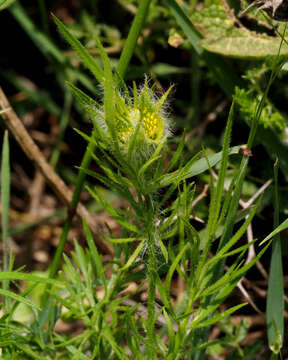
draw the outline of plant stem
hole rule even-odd
[[[148,240],[148,277],[149,281],[148,290],[148,308],[147,331],[147,359],[155,359],[154,352],[155,337],[154,326],[155,318],[154,320],[155,304],[155,281],[156,261],[155,250],[156,252],[155,239],[155,225],[154,216],[153,201],[151,197],[149,197],[147,206],[148,222],[147,227],[148,231],[147,236],[148,234],[147,242]]]
[[[52,262],[49,274],[49,278],[54,278],[58,270],[63,251],[72,223],[73,217],[75,213],[80,197],[81,192],[83,188],[86,175],[85,170],[89,167],[96,144],[92,141],[90,141],[83,158],[81,164],[81,168],[78,174],[76,185],[73,195],[70,208],[64,226],[57,249]],[[49,301],[50,296],[48,291],[51,287],[47,287],[42,299],[42,306],[43,310],[41,314],[44,318],[42,318],[42,324],[44,325],[45,321],[47,320],[45,314],[45,309]],[[93,139],[94,135],[93,132],[91,138]]]
[[[122,52],[120,58],[117,70],[121,78],[125,77],[124,76],[137,43],[137,40],[141,31],[148,13],[148,10],[151,0],[141,0],[138,10],[131,27],[124,47]]]
[[[10,197],[10,153],[8,136],[8,132],[6,129],[4,136],[3,146],[2,151],[1,176],[1,195],[2,215],[1,219],[2,231],[3,255],[3,271],[5,272],[9,271],[10,266],[9,261],[9,219]],[[8,312],[10,308],[10,301],[8,297],[4,297],[4,310]],[[5,280],[2,282],[4,290],[8,290],[9,286],[9,280]]]
[[[92,155],[95,149],[96,144],[92,141],[90,141],[81,163],[80,170],[77,178],[76,185],[70,207],[68,216],[67,217],[57,250],[52,263],[49,275],[50,278],[54,278],[58,269],[60,260],[61,259],[61,255],[63,251],[72,222],[73,217],[77,207],[80,197],[81,192],[82,192],[86,175],[85,169],[89,167],[91,161]],[[93,133],[92,136],[93,139]]]

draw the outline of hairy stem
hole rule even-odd
[[[149,281],[148,290],[148,308],[147,331],[147,359],[155,359],[154,353],[155,335],[154,327],[155,319],[155,282],[156,260],[156,254],[155,233],[156,229],[155,228],[153,199],[150,196],[147,200],[147,206],[148,222],[146,225],[147,230],[148,252],[148,277]]]

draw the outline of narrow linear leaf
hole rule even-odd
[[[214,316],[210,319],[206,321],[202,322],[196,326],[194,327],[193,325],[193,328],[197,328],[204,327],[212,325],[229,316],[236,311],[241,308],[247,305],[247,303],[243,303],[232,307],[225,311],[218,314]]]
[[[3,10],[11,5],[15,0],[0,0],[0,11]]]
[[[121,54],[117,69],[118,73],[122,79],[124,76],[137,43],[137,40],[143,27],[148,13],[148,9],[151,2],[151,0],[141,0],[139,6],[138,10],[131,27],[125,45]]]
[[[174,260],[172,264],[169,269],[168,273],[166,277],[165,286],[167,294],[170,293],[170,288],[172,277],[175,271],[177,266],[186,250],[188,249],[190,245],[188,244],[186,244],[181,250],[177,256]]]
[[[48,283],[56,286],[62,287],[64,286],[61,282],[54,279],[51,279],[38,276],[34,275],[27,274],[23,273],[15,272],[0,272],[0,281],[5,280],[16,280],[31,281]]]
[[[275,355],[279,353],[283,345],[284,337],[284,286],[283,279],[282,256],[280,233],[275,236],[272,246],[272,254],[269,274],[268,289],[266,311],[267,333],[269,346]],[[279,205],[278,182],[278,170],[279,164],[277,160],[274,166],[274,225],[276,228],[279,224]]]
[[[119,270],[123,271],[129,268],[136,259],[140,253],[144,246],[145,242],[145,240],[143,240],[138,246],[135,250],[131,256],[128,260],[126,264]]]
[[[5,131],[3,146],[2,152],[1,175],[1,200],[2,214],[1,221],[2,229],[3,255],[3,270],[8,272],[9,266],[9,248],[8,244],[9,228],[9,218],[10,196],[10,162],[9,158],[10,158],[9,152],[10,152],[9,148],[8,133],[9,132]]]
[[[181,178],[183,180],[200,174],[209,169],[209,164],[208,166],[207,159],[208,159],[211,168],[221,161],[222,155],[222,151],[205,158],[201,158],[200,160],[194,162],[190,167],[185,169],[185,172],[181,172],[181,169],[166,175],[161,178],[160,182],[160,186],[166,186],[172,183],[177,179]],[[229,155],[238,154],[241,147],[242,146],[236,146],[229,149]]]
[[[108,237],[104,235],[102,235],[104,239],[112,243],[125,243],[132,242],[141,241],[144,239],[142,238],[135,238],[137,237],[131,238],[114,238]]]
[[[264,240],[259,244],[262,245],[266,242],[268,241],[276,235],[285,230],[288,228],[288,219],[287,219],[283,222],[273,231],[266,237],[265,236]]]
[[[166,308],[163,308],[163,312],[166,322],[168,332],[169,340],[169,351],[172,352],[174,348],[175,344],[175,334],[173,329],[173,325],[171,320],[168,314],[165,309]]]
[[[97,272],[97,274],[101,280],[104,286],[106,286],[106,280],[101,259],[93,238],[91,231],[84,217],[83,219],[82,217],[83,227],[87,243],[91,252],[92,258],[92,260],[96,268]]]
[[[103,72],[103,71],[95,61],[94,59],[89,53],[86,49],[79,41],[75,36],[70,33],[68,29],[56,16],[52,14],[52,16],[60,32],[67,41],[74,49],[83,62],[85,66],[89,69],[98,81],[100,83],[102,83],[104,79]]]
[[[25,298],[10,291],[2,289],[0,289],[0,294],[4,296],[5,297],[9,297],[15,300],[20,303],[22,303],[37,310],[41,310],[40,309],[37,305],[34,304],[29,300]]]

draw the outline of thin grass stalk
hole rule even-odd
[[[249,158],[244,154],[240,166],[240,171],[236,183],[234,192],[228,213],[223,233],[219,243],[218,250],[220,250],[227,242],[231,236],[234,226],[235,218],[241,193],[244,180],[246,175],[248,162]],[[252,148],[255,138],[260,117],[271,86],[275,78],[279,72],[283,64],[277,65],[277,56],[275,59],[275,64],[270,75],[268,83],[258,105],[254,116],[252,122],[247,143],[247,149],[249,150]],[[225,260],[221,260],[214,270],[211,282],[216,282],[223,274],[225,264]],[[207,341],[210,333],[210,327],[205,328],[199,330],[196,336],[196,344],[200,344],[204,341]],[[195,358],[196,360],[204,359],[205,350],[201,350],[196,353]],[[209,306],[215,296],[208,296],[204,302],[204,306]],[[283,42],[283,38],[279,49],[279,53]]]
[[[117,69],[119,75],[122,79],[124,77],[132,56],[137,43],[138,38],[145,22],[148,12],[149,6],[152,0],[141,0],[139,6],[138,10],[135,17],[129,32],[128,36],[121,54]]]
[[[155,319],[155,293],[156,289],[155,282],[156,260],[156,253],[155,234],[153,210],[153,201],[150,197],[149,202],[149,207],[148,211],[150,212],[151,216],[149,216],[148,233],[148,277],[149,281],[148,290],[148,308],[147,331],[147,341],[148,359],[153,359],[155,358],[154,354],[155,350],[155,331],[154,327]]]
[[[49,35],[49,24],[47,16],[48,13],[46,7],[45,0],[38,0],[38,4],[41,17],[41,21],[44,32],[48,35]]]
[[[59,126],[60,131],[55,144],[50,160],[50,164],[55,168],[57,164],[60,156],[60,147],[67,127],[69,123],[69,116],[73,98],[71,91],[71,90],[66,88],[65,91],[63,109],[60,119]]]
[[[64,226],[57,248],[56,252],[53,258],[49,274],[49,278],[54,279],[58,270],[63,251],[65,246],[75,213],[78,203],[79,203],[80,195],[83,189],[86,176],[86,170],[89,166],[96,146],[95,142],[91,140],[88,146],[83,158],[81,164],[77,179],[76,184],[71,203]],[[42,298],[42,306],[43,310],[40,316],[40,321],[43,327],[46,321],[49,314],[46,310],[48,305],[50,296],[49,291],[51,288],[51,286],[47,286]],[[91,139],[95,136],[93,131],[92,133]]]
[[[92,158],[92,154],[94,153],[96,145],[94,141],[91,140],[88,146],[81,163],[79,172],[77,177],[76,184],[71,203],[65,226],[68,223],[70,230],[72,220],[75,214],[76,209],[79,202],[80,196],[83,189],[86,176],[86,170],[89,166]],[[49,275],[50,278],[54,278],[58,269],[60,260],[67,238],[69,230],[68,229],[67,235],[62,235],[55,255],[53,259]],[[93,139],[94,135],[92,131],[91,139]],[[63,233],[66,234],[64,225]]]
[[[280,234],[278,233],[275,237],[272,243],[272,254],[269,275],[268,288],[266,317],[268,341],[269,346],[273,353],[278,354],[283,346],[284,334],[284,287],[283,278],[282,255]],[[279,204],[278,181],[278,170],[279,164],[277,159],[274,165],[274,228],[279,227]]]
[[[2,215],[1,219],[2,231],[3,255],[3,271],[8,273],[9,269],[9,260],[10,256],[9,251],[9,219],[10,197],[10,162],[8,134],[8,131],[6,130],[4,135],[4,139],[2,152],[1,175],[1,199]],[[10,306],[10,302],[9,297],[4,297],[4,307],[5,311],[9,311]],[[4,290],[8,290],[9,286],[9,281],[5,280],[2,282]]]
[[[12,15],[36,45],[39,49],[48,59],[51,54],[60,64],[65,64],[67,60],[65,56],[50,39],[50,38],[40,31],[31,20],[27,15],[25,11],[18,0],[14,4],[9,7],[9,11],[10,11]]]

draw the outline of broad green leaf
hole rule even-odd
[[[199,41],[201,40],[201,36],[195,28],[196,20],[190,20],[183,10],[175,0],[166,0],[166,2],[177,22],[187,37],[194,49],[201,57],[205,61],[207,65],[214,74],[214,77],[218,84],[231,99],[235,91],[235,87],[245,88],[245,84],[243,82],[230,67],[226,61],[215,54],[209,53],[199,46]],[[257,132],[257,138],[265,147],[267,152],[274,160],[276,156],[279,158],[280,167],[286,177],[288,178],[288,146],[282,142],[278,135],[273,133],[270,129],[268,130],[258,127]],[[211,17],[214,18],[218,16],[218,11],[206,21],[207,25],[211,23]],[[217,20],[220,25],[224,22],[224,19]],[[203,21],[200,24],[203,29]],[[224,34],[221,32],[218,37]],[[208,30],[205,27],[205,32]]]
[[[238,27],[235,19],[228,10],[228,7],[221,3],[215,3],[211,2],[205,4],[201,10],[195,11],[191,14],[191,21],[204,38],[198,44],[206,50],[220,55],[233,57],[243,59],[260,59],[265,58],[268,56],[277,56],[278,54],[281,38],[269,36],[251,31],[243,27]],[[288,45],[282,46],[281,53],[283,55],[287,55],[288,51]]]
[[[208,51],[214,53],[235,58],[245,59],[250,60],[257,60],[264,59],[268,56],[276,56],[279,54],[279,50],[281,39],[272,37],[268,38],[259,37],[255,36],[245,37],[227,37],[229,36],[210,40],[209,38],[201,41],[200,43],[203,48]],[[284,41],[281,47],[281,55],[288,56],[288,45]]]
[[[235,73],[229,65],[225,61],[215,54],[209,53],[199,46],[199,42],[202,37],[199,32],[195,27],[194,21],[191,21],[176,1],[177,0],[166,0],[166,2],[177,22],[181,28],[184,32],[194,49],[201,57],[204,60],[208,67],[213,73],[214,77],[218,83],[218,84],[225,92],[228,96],[232,96],[234,92],[236,86],[242,87],[243,83],[241,79],[237,77]]]

